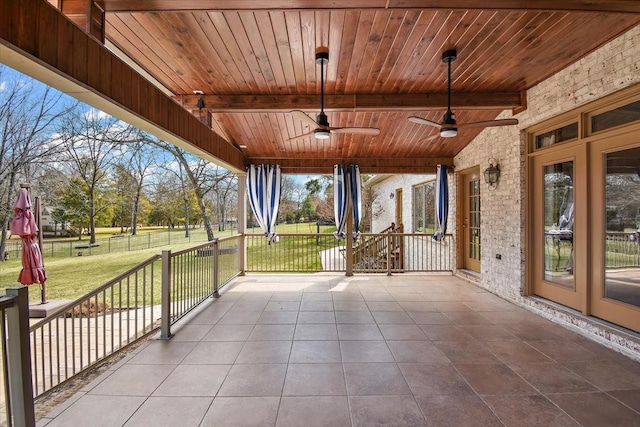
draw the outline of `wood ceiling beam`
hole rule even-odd
[[[184,95],[180,95],[175,98],[185,109],[192,110],[198,109],[198,101],[201,97],[204,102],[204,108],[213,113],[244,112],[287,112],[293,109],[310,110],[320,109],[320,95]],[[447,106],[447,93],[437,93],[435,94],[366,94],[344,95],[325,95],[325,111],[387,111],[392,110],[407,111],[441,109]],[[468,92],[468,93],[452,93],[452,107],[460,109],[483,109],[500,110],[518,108],[523,108],[521,92]]]
[[[248,164],[279,164],[283,173],[306,174],[328,174],[332,173],[334,164],[354,164],[358,165],[361,173],[374,174],[403,174],[413,173],[418,174],[435,173],[437,164],[443,164],[449,166],[453,166],[454,162],[452,157],[444,157],[440,158],[247,158]]]
[[[633,0],[539,0],[533,1],[511,0],[429,0],[352,0],[343,2],[320,0],[236,0],[232,1],[220,0],[97,0],[106,12],[196,11],[229,10],[269,10],[342,9],[404,9],[485,10],[542,11],[578,11],[608,13],[640,13],[640,2]]]

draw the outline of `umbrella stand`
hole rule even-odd
[[[35,218],[38,229],[38,245],[42,253],[43,245],[43,234],[41,222],[42,222],[41,214],[41,210],[40,197],[36,196],[34,200]],[[45,283],[41,283],[43,284],[39,284],[41,293],[41,304],[47,304],[46,296],[46,292]],[[44,260],[43,262],[43,268],[44,266]]]

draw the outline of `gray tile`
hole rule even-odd
[[[387,426],[404,426],[408,427],[425,426],[425,420],[413,396],[350,396],[349,401],[351,409],[351,415],[354,427]]]
[[[340,346],[343,362],[393,362],[394,358],[385,341],[341,341]]]
[[[186,324],[179,327],[172,328],[173,337],[170,339],[173,341],[199,341],[212,329],[211,325]]]
[[[303,300],[300,306],[300,311],[333,311],[334,309],[333,301],[329,300]]]
[[[203,337],[202,341],[246,341],[255,326],[252,324],[250,325],[216,325],[208,334]]]
[[[543,393],[560,393],[583,392],[590,392],[597,391],[594,386],[583,378],[568,369],[562,365],[554,362],[549,362],[545,363],[513,363],[508,366]]]
[[[338,395],[346,395],[346,390],[345,381],[342,364],[338,363],[334,364],[326,364],[315,363],[311,364],[289,364],[288,367],[283,390],[283,396],[315,396]]]
[[[480,395],[524,395],[539,394],[536,390],[513,371],[503,364],[458,364],[456,367],[460,373],[474,390]]]
[[[249,311],[229,310],[221,319],[217,325],[252,325],[256,324],[260,316],[264,312],[260,311]]]
[[[474,395],[474,392],[464,379],[451,364],[425,363],[398,363],[400,368],[412,392],[416,396],[445,395]]]
[[[150,396],[154,391],[170,374],[177,367],[174,365],[137,365],[129,364],[120,368],[89,392],[89,395],[140,396]]]
[[[153,340],[147,347],[132,358],[129,364],[176,364],[181,363],[186,356],[196,347],[196,342],[176,342],[160,340]]]
[[[437,310],[432,303],[426,301],[414,300],[405,300],[399,302],[400,306],[407,312],[436,312]]]
[[[478,426],[489,427],[502,427],[504,426],[496,417],[485,403],[477,396],[445,395],[438,396],[417,396],[416,401],[425,416],[427,422],[426,425],[430,427],[474,427]]]
[[[276,421],[280,399],[279,397],[216,397],[204,418],[201,425],[203,427],[254,427],[273,426]]]
[[[300,302],[296,301],[269,301],[265,307],[264,311],[297,311],[300,307]]]
[[[260,316],[257,323],[262,324],[295,324],[297,320],[298,312],[296,311],[264,311]]]
[[[565,363],[564,365],[599,388],[604,391],[640,389],[640,374],[626,369],[617,362],[604,360],[596,360],[585,362],[573,362]]]
[[[283,340],[292,341],[295,329],[295,324],[272,324],[264,325],[260,324],[255,326],[248,339],[248,341],[270,341]]]
[[[229,371],[232,365],[180,365],[166,378],[153,394],[155,396],[189,396],[214,397]]]
[[[335,324],[336,320],[335,315],[333,311],[325,312],[301,311],[300,310],[297,321],[297,324],[327,324],[331,323]]]
[[[348,401],[346,396],[323,396],[301,397],[294,397],[284,396],[282,400],[278,414],[276,427],[297,427],[301,426],[310,427],[351,427],[351,423],[349,410]]]
[[[233,364],[241,350],[245,342],[227,342],[219,341],[215,342],[211,341],[209,342],[200,342],[195,347],[185,358],[181,364]]]
[[[369,310],[367,304],[363,301],[338,301],[334,300],[334,305],[335,311],[368,312]]]
[[[281,396],[287,365],[285,364],[254,364],[250,365],[234,365],[231,369],[218,393],[218,396]]]
[[[350,396],[361,395],[411,395],[411,391],[396,363],[344,363],[344,369],[347,388],[347,391]]]
[[[438,325],[443,324],[451,324],[452,320],[443,313],[435,312],[407,312],[416,324],[434,324]]]
[[[486,403],[504,424],[508,426],[514,425],[526,427],[548,426],[567,427],[573,426],[578,427],[578,423],[572,419],[563,411],[543,396],[539,395],[532,396],[485,396],[484,399]]]
[[[293,341],[289,363],[338,363],[342,361],[339,342],[337,341]]]
[[[604,393],[582,393],[578,394],[567,393],[547,395],[549,399],[582,425],[586,427],[617,426],[635,426],[640,425],[640,415],[636,412]]]
[[[420,327],[414,324],[380,324],[379,327],[383,336],[387,340],[427,340],[427,337]]]
[[[337,324],[339,340],[382,340],[384,339],[377,325],[347,324]]]
[[[238,356],[236,363],[241,364],[272,363],[286,363],[288,362],[292,341],[247,341]]]
[[[429,341],[388,341],[387,344],[397,363],[405,362],[438,363],[449,363],[449,359],[445,356],[443,352],[437,348],[434,344]]]
[[[337,340],[338,338],[337,329],[335,324],[297,324],[295,330],[294,340]]]
[[[81,420],[86,420],[89,413],[92,427],[110,427],[123,425],[126,421],[143,403],[145,399],[144,397],[122,396],[99,396],[85,395],[55,418],[46,425],[49,427],[64,427],[80,425]]]
[[[377,311],[382,312],[403,312],[404,310],[400,304],[396,302],[386,301],[367,301],[367,305],[371,312]],[[375,313],[374,316],[375,318]]]
[[[341,324],[375,324],[375,320],[369,311],[363,311],[359,312],[351,311],[336,311],[335,313],[336,323]]]
[[[212,402],[214,398],[198,397],[149,397],[124,426],[128,427],[141,426],[170,427],[179,426],[183,427],[198,426]]]
[[[415,324],[414,320],[406,313],[403,311],[372,311],[371,315],[372,314],[377,324]]]

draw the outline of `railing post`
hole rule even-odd
[[[246,191],[247,183],[246,185],[247,174],[246,172],[236,173],[237,177],[237,185],[238,189],[237,194],[237,233],[240,234],[239,243],[239,255],[238,259],[239,265],[239,275],[244,276],[246,273],[246,268],[247,264],[246,260],[247,256],[246,234],[247,214],[247,195]]]
[[[171,301],[170,297],[171,287],[171,250],[162,250],[162,272],[161,295],[161,332],[160,339],[170,339],[172,336],[170,331]]]
[[[213,289],[214,287],[213,296],[217,299],[219,296],[219,264],[219,242],[216,238],[213,243],[212,263],[213,273]]]
[[[8,340],[8,365],[11,409],[16,427],[28,427],[35,426],[35,418],[33,392],[31,364],[28,287],[24,286],[8,287],[6,291],[7,295],[16,297],[16,304],[7,310]]]
[[[390,276],[392,275],[391,251],[394,249],[392,239],[392,232],[387,233],[387,249],[386,253],[387,257],[387,275]]]

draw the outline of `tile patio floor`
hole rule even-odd
[[[245,276],[234,281],[217,301],[212,300],[173,327],[174,337],[168,341],[152,339],[37,423],[41,426],[173,426],[305,426],[579,426],[640,426],[640,364],[452,276],[441,275],[364,275],[347,278],[342,275]]]

